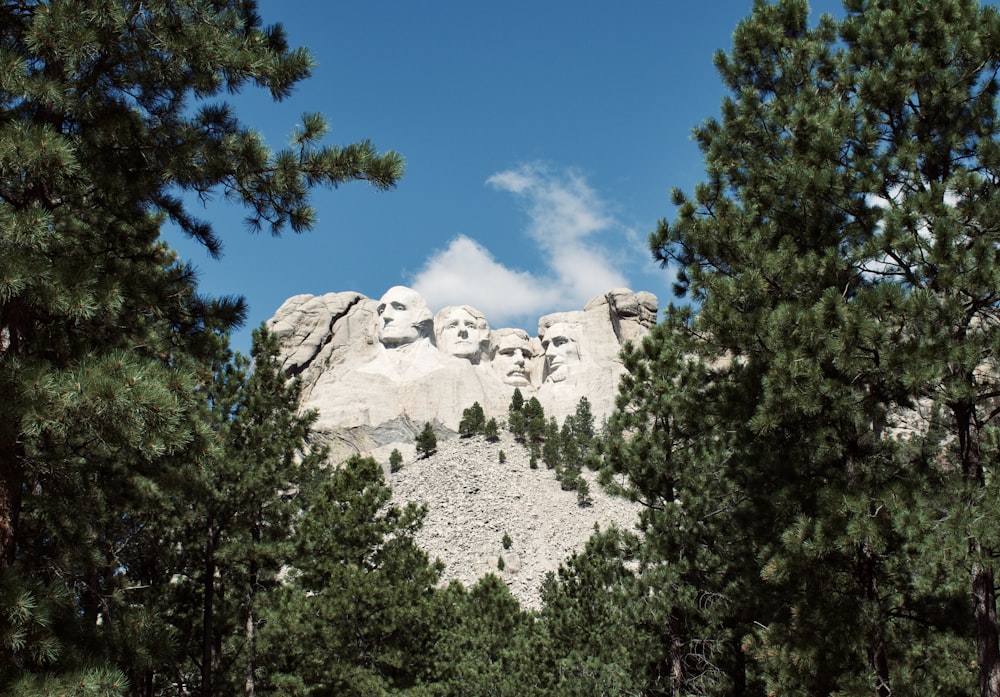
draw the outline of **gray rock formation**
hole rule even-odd
[[[592,506],[579,507],[576,492],[562,490],[551,469],[530,469],[528,450],[505,432],[498,443],[490,443],[480,437],[439,439],[437,453],[425,459],[417,459],[411,447],[405,454],[401,470],[386,476],[398,504],[414,501],[426,503],[429,510],[416,540],[429,555],[445,562],[444,581],[456,579],[469,586],[486,573],[498,574],[508,585],[513,595],[529,608],[540,606],[539,586],[548,572],[554,572],[574,551],[578,551],[594,531],[595,524],[606,530],[612,524],[624,529],[634,529],[640,505],[605,494],[590,472],[583,473],[591,482]],[[509,548],[502,546],[505,533],[513,540]],[[501,464],[498,456],[503,449],[507,460]],[[504,570],[497,569],[500,556],[504,558]]]
[[[397,285],[376,301],[354,292],[330,293],[322,296],[300,295],[287,300],[268,323],[282,344],[285,374],[303,377],[303,407],[319,411],[317,429],[331,442],[335,461],[357,452],[379,456],[409,442],[426,421],[443,432],[457,431],[463,410],[478,401],[488,417],[504,420],[515,387],[527,398],[537,396],[547,415],[560,421],[573,412],[581,396],[587,397],[598,420],[611,411],[622,366],[618,355],[625,341],[639,341],[657,320],[657,298],[650,293],[616,289],[590,300],[584,309],[547,315],[538,320],[538,337],[531,337],[521,330],[505,328],[491,330],[486,318],[471,306],[456,306],[443,309],[435,317],[417,292]]]
[[[487,572],[498,573],[525,605],[538,606],[540,582],[574,551],[581,548],[597,524],[632,528],[636,519],[636,504],[607,496],[594,481],[591,487],[592,505],[580,508],[575,491],[563,491],[550,470],[530,468],[528,450],[503,431],[498,443],[456,437],[463,410],[478,401],[486,415],[503,423],[515,388],[527,399],[537,396],[547,414],[562,422],[586,395],[598,420],[610,412],[623,368],[618,354],[625,341],[639,341],[657,321],[657,300],[652,294],[616,289],[590,300],[584,309],[547,315],[539,320],[536,338],[517,328],[491,329],[483,314],[468,306],[452,306],[433,315],[422,298],[409,288],[394,287],[376,301],[354,292],[294,296],[284,303],[268,324],[281,341],[284,371],[303,378],[303,408],[318,410],[317,431],[330,445],[334,464],[356,453],[370,455],[384,465],[397,502],[418,501],[428,505],[428,514],[418,540],[431,556],[446,562],[445,578],[470,584]],[[426,421],[432,423],[438,435],[438,453],[417,460],[413,440]],[[407,462],[399,472],[388,473],[390,451],[398,448]],[[501,543],[506,533],[513,539],[509,550]],[[504,449],[507,461],[499,463],[499,450]]]

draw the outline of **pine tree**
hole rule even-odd
[[[436,452],[437,446],[437,439],[431,424],[427,422],[421,432],[417,435],[415,444],[417,452],[425,458]]]
[[[542,448],[542,459],[548,469],[553,469],[558,471],[562,464],[561,453],[561,445],[560,432],[555,417],[551,417],[546,427],[544,438],[544,444]]]
[[[643,606],[649,603],[635,571],[639,554],[637,537],[627,532],[613,528],[594,533],[584,548],[561,564],[556,574],[549,574],[541,588],[543,606],[539,614],[537,630],[530,637],[531,670],[539,683],[551,687],[548,694],[580,696],[591,695],[670,694],[664,687],[665,678],[656,651],[660,627],[643,619]]]
[[[328,454],[324,448],[310,448],[308,444],[315,413],[298,414],[300,381],[286,381],[281,365],[277,338],[262,328],[254,331],[251,357],[238,354],[218,374],[212,388],[212,411],[223,446],[217,457],[206,461],[198,511],[204,532],[200,563],[200,593],[204,610],[201,620],[200,663],[202,693],[220,692],[224,679],[253,693],[258,668],[256,637],[259,620],[259,597],[275,589],[280,571],[291,561],[293,525],[302,503],[299,493],[319,471]],[[212,675],[213,667],[240,664],[244,671],[230,671],[228,675]]]
[[[523,442],[526,438],[527,420],[523,410],[525,402],[522,394],[519,388],[515,388],[512,398],[508,408],[508,426],[510,431],[519,442]]]
[[[754,678],[744,654],[743,639],[753,631],[754,620],[765,622],[771,609],[767,594],[756,591],[759,569],[754,564],[758,549],[753,534],[757,527],[752,506],[738,484],[740,474],[729,469],[751,466],[733,452],[737,442],[729,432],[719,430],[720,414],[736,419],[743,402],[737,387],[697,359],[697,345],[685,346],[686,335],[667,324],[657,326],[640,346],[627,346],[622,355],[627,371],[620,384],[616,407],[610,418],[605,439],[603,481],[608,484],[613,474],[628,497],[642,504],[638,527],[644,533],[639,554],[644,561],[638,581],[645,597],[635,621],[659,628],[646,650],[665,681],[665,694],[759,694],[745,691]]]
[[[586,396],[582,396],[578,402],[571,422],[573,430],[578,440],[582,443],[589,445],[590,441],[595,437],[595,421],[590,403]]]
[[[403,460],[402,455],[398,449],[394,448],[391,453],[389,458],[390,472],[394,473],[399,471],[402,467]]]
[[[650,240],[657,259],[678,265],[677,290],[696,300],[697,312],[672,307],[668,326],[629,360],[634,378],[654,388],[632,403],[623,391],[622,413],[645,417],[636,425],[612,430],[610,452],[643,495],[666,502],[682,486],[676,505],[646,516],[666,560],[685,549],[690,515],[706,533],[728,516],[756,557],[716,546],[720,568],[731,570],[742,604],[758,616],[723,625],[746,633],[738,643],[747,650],[745,678],[772,693],[895,693],[968,692],[976,682],[981,695],[1000,695],[993,560],[997,511],[990,492],[996,391],[997,188],[996,107],[1000,19],[996,9],[965,0],[926,3],[850,0],[841,22],[825,15],[811,28],[805,1],[759,2],[734,34],[732,51],[715,59],[730,95],[723,102],[721,120],[708,120],[695,133],[706,160],[707,178],[690,197],[675,191],[676,220],[662,223]],[[682,377],[660,374],[669,343],[700,359],[667,361]],[[710,520],[691,508],[713,498],[733,502]],[[967,623],[945,620],[936,608],[965,608]],[[930,652],[937,657],[931,667],[915,657]],[[664,425],[637,438],[653,419]]]
[[[0,97],[0,288],[0,504],[0,595],[18,597],[63,618],[26,639],[0,648],[0,692],[16,678],[52,672],[51,679],[86,684],[104,672],[87,667],[106,659],[110,644],[156,633],[151,625],[122,626],[110,610],[133,589],[126,573],[159,566],[158,560],[134,558],[155,534],[148,524],[179,508],[175,501],[194,461],[213,443],[201,403],[217,348],[216,334],[242,321],[246,309],[239,298],[207,299],[198,294],[193,272],[158,238],[162,224],[174,224],[218,256],[222,244],[209,225],[192,214],[183,196],[222,194],[248,207],[250,228],[306,230],[314,223],[307,189],[359,179],[389,189],[403,170],[401,158],[392,152],[380,156],[368,142],[335,149],[320,144],[326,128],[321,117],[307,114],[291,148],[273,154],[219,97],[247,86],[265,87],[275,99],[284,98],[311,70],[308,52],[289,48],[281,27],[263,27],[253,2],[78,3],[11,2],[0,8],[3,63]],[[4,618],[0,634],[12,628]]]
[[[283,694],[394,694],[410,688],[429,675],[438,623],[435,617],[435,588],[443,566],[431,562],[412,537],[421,527],[426,508],[411,503],[404,507],[390,505],[391,491],[385,484],[380,464],[369,458],[354,457],[341,465],[315,490],[297,527],[297,556],[284,585],[275,593],[267,611],[268,622],[261,627],[262,654],[267,655],[267,690]]]
[[[546,689],[545,676],[538,673],[539,662],[533,652],[534,625],[529,614],[522,609],[503,581],[496,574],[487,574],[467,590],[460,584],[454,583],[442,592],[437,600],[442,631],[436,639],[433,650],[436,694],[458,697],[464,695],[494,695],[505,697],[537,697],[554,694]],[[503,556],[497,559],[498,570],[503,571]]]
[[[514,389],[509,407],[509,412],[521,411],[524,405],[525,400],[519,388]]]
[[[483,433],[484,436],[488,442],[494,443],[499,441],[499,428],[496,419],[491,417],[486,423]]]
[[[476,401],[472,406],[464,410],[459,425],[459,432],[462,437],[469,437],[483,433],[486,425],[485,415],[482,406]]]
[[[541,443],[544,438],[546,426],[546,421],[543,407],[537,397],[532,396],[525,404],[521,412],[525,420],[525,436],[530,443]]]

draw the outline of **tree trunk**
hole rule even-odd
[[[998,641],[994,576],[992,568],[984,567],[977,562],[973,567],[972,584],[977,641],[977,658],[979,670],[980,697],[1000,697],[1000,647]]]
[[[889,671],[882,614],[880,610],[876,613],[878,623],[874,630],[874,635],[869,638],[869,644],[867,648],[869,667],[874,672],[876,683],[876,694],[880,697],[891,697],[892,693]],[[878,585],[877,561],[869,545],[866,543],[859,546],[858,555],[858,579],[862,588],[862,593],[866,602],[879,608],[881,604]]]
[[[998,636],[995,581],[993,567],[983,564],[982,560],[988,558],[990,550],[984,549],[978,540],[972,540],[970,544],[974,562],[972,568],[971,580],[976,632],[977,659],[981,697],[1000,697],[1000,643]],[[961,403],[952,406],[955,418],[964,478],[970,489],[983,487],[985,483],[980,450],[978,426],[974,405]]]
[[[260,542],[260,526],[255,523],[252,527],[251,536],[253,543],[251,550],[252,557],[249,564],[248,593],[248,607],[246,625],[246,643],[247,659],[245,689],[247,697],[254,697],[255,691],[256,650],[255,641],[255,631],[256,627],[255,606],[259,569],[257,558],[257,546]]]
[[[23,472],[21,464],[21,449],[15,441],[6,439],[0,445],[0,569],[8,567],[15,561],[16,549],[16,535],[22,500]]]
[[[671,697],[681,697],[683,693],[683,644],[681,636],[681,624],[676,612],[671,612],[669,619],[669,651],[670,691]]]
[[[878,584],[878,562],[869,542],[862,542],[857,545],[856,569],[857,579],[864,602],[875,609],[876,625],[870,628],[871,633],[866,639],[866,651],[870,668],[875,677],[876,696],[881,697],[891,697],[892,693],[889,672],[887,650],[885,642],[885,627]],[[857,489],[859,485],[856,469],[859,448],[854,443],[849,449],[845,465],[846,480],[850,487]],[[878,435],[880,430],[878,424],[873,424],[873,431]]]
[[[204,597],[201,680],[201,691],[202,697],[212,697],[213,635],[213,612],[215,564],[214,554],[215,540],[215,531],[213,523],[210,517],[206,531],[205,561],[204,572],[205,576],[203,586]]]

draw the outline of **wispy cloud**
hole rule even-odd
[[[556,172],[537,163],[493,174],[486,183],[498,190],[512,194],[527,214],[525,234],[537,251],[540,271],[532,272],[508,268],[483,245],[465,236],[457,237],[427,260],[411,284],[435,308],[453,304],[470,304],[483,311],[494,327],[526,322],[548,312],[559,310],[581,309],[589,299],[610,289],[630,285],[620,269],[622,254],[603,245],[598,238],[614,231],[627,240],[631,233],[609,213],[607,204],[579,173],[571,171]]]

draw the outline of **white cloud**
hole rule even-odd
[[[630,285],[617,266],[621,258],[621,250],[611,251],[595,239],[601,233],[615,232],[628,239],[631,233],[607,211],[607,205],[579,174],[572,172],[555,173],[536,163],[495,174],[486,181],[490,186],[514,195],[528,216],[525,232],[537,250],[540,270],[532,272],[511,269],[496,259],[488,249],[466,236],[459,236],[428,259],[411,284],[435,309],[451,304],[469,304],[483,311],[493,327],[529,322],[550,311],[581,309],[589,299],[612,288]],[[533,332],[533,325],[523,327]]]
[[[538,307],[558,301],[553,288],[530,273],[508,269],[496,261],[487,249],[466,236],[459,236],[451,241],[448,247],[432,256],[418,274],[412,285],[435,310],[448,305],[468,304],[482,311],[494,326],[503,326],[504,323],[535,311]]]

